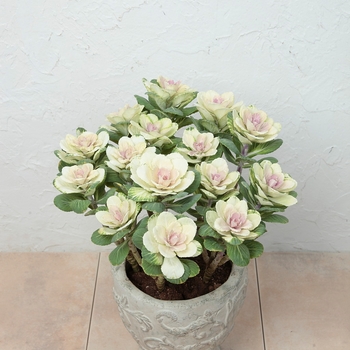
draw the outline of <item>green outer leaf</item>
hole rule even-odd
[[[150,111],[156,108],[156,107],[151,104],[148,100],[143,97],[136,95],[135,94],[136,101],[137,99],[138,104],[145,106],[147,110],[148,109]]]
[[[232,111],[227,114],[227,122],[230,133],[233,135],[236,133],[234,133],[233,116],[233,111]]]
[[[54,199],[54,205],[58,208],[63,211],[68,212],[72,211],[72,209],[70,205],[70,202],[75,198],[82,198],[84,197],[76,194],[59,194],[61,195],[57,195]]]
[[[195,209],[198,213],[199,214],[203,217],[205,217],[207,210],[211,210],[210,209],[209,207],[197,206],[196,205]]]
[[[164,211],[166,209],[164,204],[159,202],[145,202],[147,203],[143,203],[142,208],[148,211],[157,212],[155,213],[160,213]]]
[[[84,212],[84,216],[88,216],[95,215],[98,210],[96,209],[92,209],[94,210],[90,210],[85,213]]]
[[[118,182],[118,183],[122,182],[122,180],[119,175],[116,171],[108,167],[105,167],[106,173],[106,183],[111,183]]]
[[[68,212],[73,211],[77,213],[81,213],[85,212],[88,207],[91,203],[91,201],[87,200],[83,195],[74,193],[70,193],[72,194],[61,194],[57,196],[54,198],[54,202],[55,206],[59,208],[60,210]],[[73,207],[72,205],[73,202]]]
[[[122,134],[118,132],[114,132],[110,130],[105,130],[108,132],[110,141],[117,143],[118,143],[121,137],[123,137],[123,135]]]
[[[190,273],[189,278],[193,277],[199,274],[200,270],[199,265],[194,261],[190,259],[180,259],[183,264],[189,267]]]
[[[169,116],[165,113],[162,111],[158,109],[154,109],[150,111],[150,113],[155,115],[160,119],[165,118],[169,118]]]
[[[260,236],[266,232],[266,226],[264,222],[260,222],[260,224],[256,227],[258,228],[255,228],[253,232],[257,233]]]
[[[88,208],[91,203],[91,201],[86,199],[83,200],[79,199],[75,199],[69,203],[72,209],[75,213],[81,214],[85,212]]]
[[[155,265],[151,264],[144,259],[142,259],[142,263],[141,265],[145,273],[150,276],[158,276],[162,275],[161,268],[161,266],[159,265]]]
[[[86,129],[82,127],[78,127],[76,130],[76,135],[78,136],[84,132],[86,132]]]
[[[273,214],[265,217],[264,215],[263,219],[264,221],[274,223],[280,223],[285,224],[289,222],[288,218],[282,215],[277,214]]]
[[[148,221],[149,218],[147,217],[145,218],[143,218],[139,223],[132,236],[132,240],[136,247],[140,250],[142,249],[143,245],[143,238],[144,234],[148,231],[147,225]]]
[[[283,141],[282,139],[277,139],[275,140],[269,141],[265,143],[255,143],[253,147],[250,150],[247,156],[250,157],[260,154],[260,155],[264,154],[268,154],[273,152],[279,148],[282,145]]]
[[[185,192],[189,193],[193,193],[197,190],[200,185],[201,181],[201,176],[200,172],[195,169],[192,169],[195,175],[194,180],[190,186],[184,190]]]
[[[130,123],[128,122],[120,122],[117,124],[113,124],[117,131],[124,136],[128,136],[129,134],[129,127]]]
[[[183,117],[179,120],[176,120],[176,121],[178,124],[178,129],[179,129],[186,126],[191,125],[193,124],[191,119],[188,117]]]
[[[185,192],[180,192],[175,195],[170,195],[163,198],[162,200],[163,204],[164,202],[168,202],[180,199],[189,195],[189,193]]]
[[[231,241],[225,241],[229,244],[232,245],[237,246],[243,243],[243,241],[236,237],[232,236],[230,240]]]
[[[109,190],[104,194],[105,195],[96,202],[99,204],[103,204],[105,205],[107,201],[108,198],[112,196],[116,193],[116,191],[114,188]]]
[[[100,230],[95,230],[97,231],[94,231],[91,237],[91,240],[94,244],[102,246],[108,245],[112,243],[112,237],[114,236],[106,235],[102,235],[97,232]]]
[[[169,208],[176,212],[181,214],[182,213],[186,212],[189,209],[201,198],[201,194],[195,194],[197,195],[190,196],[180,200],[170,205],[169,204]]]
[[[237,163],[236,157],[235,159],[234,157],[230,151],[230,150],[225,147],[223,147],[223,151],[225,156],[228,161],[234,164],[238,164]]]
[[[297,198],[297,192],[296,191],[292,191],[288,193],[290,195],[294,197],[295,198]]]
[[[200,120],[197,119],[193,117],[190,117],[191,120],[193,124],[199,132],[202,132],[204,129],[200,123]]]
[[[171,114],[177,115],[178,116],[182,116],[184,115],[182,111],[179,109],[175,107],[170,107],[165,109],[164,108],[164,112]]]
[[[126,235],[130,233],[130,229],[126,228],[128,229],[124,229],[117,232],[112,236],[112,242],[115,242],[126,236]]]
[[[219,133],[220,130],[217,125],[213,122],[207,120],[201,119],[200,122],[203,128],[210,132],[214,134]]]
[[[219,234],[213,229],[209,226],[209,225],[205,224],[201,226],[198,232],[198,234],[202,237],[212,237],[218,239],[222,238],[221,237],[220,234]]]
[[[264,213],[271,213],[271,214],[275,212],[284,212],[285,210],[285,208],[270,207],[266,206],[263,206],[261,207],[257,210],[263,214]]]
[[[197,110],[198,112],[197,107],[187,107],[189,108],[185,108],[182,110],[184,115],[187,116],[188,116],[192,114],[197,112]]]
[[[243,244],[236,246],[232,246],[234,245],[227,244],[227,254],[231,261],[235,264],[239,266],[246,266],[249,264],[250,258],[250,252],[247,246]]]
[[[244,240],[244,245],[248,247],[251,259],[261,256],[264,251],[264,247],[263,246],[260,242],[248,240],[246,240],[245,242]]]
[[[228,139],[219,137],[221,138],[219,140],[221,144],[232,152],[239,156],[240,152],[240,151],[236,146],[233,141],[232,141]]]
[[[128,242],[125,240],[122,244],[117,246],[109,255],[109,260],[113,266],[118,265],[119,265],[124,262],[129,252],[129,249]]]
[[[253,206],[256,202],[255,198],[252,193],[251,190],[251,189],[247,182],[241,177],[240,176],[239,182],[239,186],[240,192],[249,204],[253,204]]]
[[[226,247],[225,245],[214,238],[212,237],[205,237],[203,243],[204,247],[208,250],[211,251],[221,251],[221,252],[225,251]]]
[[[161,265],[163,262],[163,256],[159,253],[152,253],[149,251],[143,246],[142,249],[142,258],[148,262],[153,265]]]

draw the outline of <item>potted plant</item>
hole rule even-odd
[[[61,192],[53,201],[60,210],[95,216],[102,226],[92,233],[91,242],[100,245],[115,245],[109,256],[115,276],[115,295],[124,323],[143,349],[216,349],[233,327],[230,323],[244,300],[247,278],[246,266],[252,258],[259,257],[263,252],[263,245],[256,240],[266,232],[266,223],[288,223],[287,218],[280,214],[288,207],[296,203],[296,181],[283,171],[275,158],[266,156],[282,146],[282,140],[277,138],[281,126],[256,107],[234,102],[234,93],[228,92],[221,95],[214,91],[198,92],[181,83],[161,77],[156,80],[143,80],[147,97],[135,96],[137,103],[133,106],[127,105],[116,113],[107,116],[110,125],[102,125],[95,134],[78,127],[76,136],[67,135],[55,153],[59,160],[59,173],[53,184]],[[213,297],[218,296],[219,304],[215,310],[206,305]],[[194,307],[204,308],[203,315]],[[166,332],[162,336],[157,326]],[[153,320],[149,314],[156,310]],[[143,312],[140,306],[146,306],[147,311]],[[186,309],[190,309],[188,315],[183,316]],[[191,299],[171,301],[166,299]]]

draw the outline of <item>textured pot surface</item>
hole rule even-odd
[[[210,293],[193,299],[181,301],[165,301],[156,299],[142,292],[130,282],[125,272],[124,264],[112,268],[114,280],[114,296],[118,306],[120,314],[125,326],[139,345],[141,350],[166,350],[170,349],[183,350],[219,350],[221,344],[233,329],[234,319],[243,304],[246,294],[248,279],[247,267],[234,267],[228,280],[222,286]]]

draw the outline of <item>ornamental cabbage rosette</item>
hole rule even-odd
[[[60,192],[68,194],[71,193],[93,194],[97,185],[104,181],[105,175],[105,169],[99,168],[94,170],[93,164],[88,163],[84,163],[86,164],[63,167],[62,171],[62,175],[58,176],[54,181],[54,185]]]
[[[274,164],[267,160],[265,160],[260,163],[254,163],[250,172],[250,179],[252,186],[256,189],[257,193],[255,196],[261,205],[265,205],[272,206],[276,205],[289,206],[293,205],[297,203],[297,199],[288,193],[295,189],[297,185],[297,182],[287,174],[282,172],[280,165],[276,163]]]
[[[248,210],[247,201],[241,200],[234,196],[225,201],[219,200],[216,204],[215,211],[208,211],[206,214],[206,219],[209,225],[217,232],[221,235],[223,239],[229,243],[237,238],[242,242],[245,240],[252,240],[258,237],[260,235],[254,231],[259,225],[261,221],[261,217],[258,211],[252,210]]]
[[[200,162],[202,158],[212,156],[217,153],[217,148],[219,144],[219,139],[211,133],[201,133],[195,128],[189,128],[184,131],[182,139],[183,144],[188,148],[177,148],[177,151],[183,155],[188,162],[192,163],[196,163]]]
[[[157,216],[152,216],[148,222],[148,230],[143,237],[143,243],[146,249],[150,252],[161,256],[161,270],[165,277],[169,279],[177,279],[183,276],[185,269],[179,258],[194,257],[200,255],[202,251],[201,244],[194,239],[197,231],[197,227],[194,221],[187,217],[182,217],[178,219],[171,213],[167,212],[163,212]]]
[[[195,175],[193,171],[188,171],[188,164],[184,157],[178,153],[172,153],[168,155],[158,154],[157,155],[154,150],[151,152],[146,152],[139,158],[134,158],[130,164],[131,175],[131,179],[145,190],[155,196],[163,196],[175,194],[184,191],[194,180]]]
[[[245,107],[247,106],[241,106],[239,112],[234,114],[233,124],[237,135],[240,141],[244,144],[251,144],[252,142],[259,143],[264,143],[272,140],[276,138],[281,129],[281,125],[279,123],[275,123],[271,117],[270,119],[264,111],[260,110],[253,106]]]
[[[130,122],[129,131],[131,135],[140,135],[144,137],[148,141],[154,144],[161,145],[165,143],[171,143],[169,138],[175,134],[178,129],[178,124],[172,122],[170,118],[165,118],[159,119],[156,115],[152,114],[142,114],[140,117],[139,122],[137,123],[133,121]]]
[[[100,153],[104,148],[107,144],[109,140],[109,136],[107,132],[103,131],[97,134],[90,132],[84,131],[80,132],[78,128],[77,133],[77,137],[70,134],[66,135],[65,139],[60,142],[60,146],[63,151],[55,151],[56,155],[64,162],[70,164],[77,164],[78,160],[94,158],[94,160],[98,158]]]
[[[132,180],[148,192],[155,196],[166,196],[170,194],[175,194],[184,191],[194,180],[194,171],[188,171],[188,163],[182,155],[178,153],[172,153],[167,155],[161,154],[156,154],[154,150],[152,152],[146,152],[139,158],[135,158],[130,162],[131,178]]]
[[[209,163],[203,162],[199,165],[197,163],[195,168],[201,173],[201,185],[207,190],[201,190],[206,194],[208,198],[216,198],[216,196],[222,195],[226,193],[231,193],[232,195],[235,190],[235,187],[239,179],[240,175],[238,171],[229,172],[229,168],[226,160],[222,158],[218,158]]]
[[[118,172],[122,171],[121,170],[129,167],[131,161],[136,157],[142,155],[146,151],[154,151],[153,147],[148,148],[145,139],[141,136],[133,136],[129,137],[123,136],[119,141],[116,147],[112,146],[107,146],[106,154],[109,160],[106,163],[108,167]]]
[[[133,121],[138,122],[140,116],[144,107],[144,106],[137,104],[136,105],[132,107],[128,105],[126,105],[117,112],[116,113],[112,113],[107,116],[108,121],[112,124],[116,124],[121,123]]]
[[[99,234],[112,235],[121,230],[127,227],[135,221],[138,213],[140,210],[140,205],[134,201],[126,198],[127,197],[119,193],[115,195],[108,198],[106,203],[107,207],[107,211],[98,211],[95,215],[98,221],[104,226],[98,230]]]
[[[207,120],[216,123],[221,130],[227,128],[227,115],[232,111],[239,106],[239,104],[235,105],[234,102],[234,94],[231,92],[226,92],[221,95],[216,92],[212,90],[208,90],[210,91],[198,93],[197,100],[197,108],[202,117]]]
[[[183,84],[179,81],[176,82],[173,80],[168,79],[162,76],[157,79],[157,83],[150,82],[145,79],[143,81],[144,85],[148,91],[148,95],[152,98],[161,109],[165,109],[171,107],[181,108],[185,106],[193,100],[196,96],[196,91],[192,89],[187,85]]]

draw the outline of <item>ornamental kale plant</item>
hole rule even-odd
[[[182,283],[201,272],[199,266],[192,258],[201,255],[206,265],[203,279],[206,284],[218,266],[230,261],[239,266],[244,266],[263,253],[263,245],[256,240],[266,232],[266,222],[277,223],[288,223],[287,218],[281,214],[288,207],[296,203],[296,181],[282,170],[276,158],[266,156],[282,146],[282,140],[276,138],[282,126],[275,122],[264,112],[253,106],[235,102],[233,92],[228,92],[221,95],[214,91],[197,92],[186,85],[160,76],[157,80],[143,80],[147,98],[136,96],[136,106],[127,105],[117,112],[107,116],[110,125],[102,125],[95,134],[78,127],[76,136],[67,135],[55,153],[59,160],[59,173],[53,184],[62,193],[55,197],[54,202],[59,209],[87,215],[94,215],[101,225],[91,236],[92,242],[99,245],[115,244],[109,256],[110,262],[116,266],[127,260],[135,271],[142,270],[155,279],[158,289],[162,291],[166,280],[175,284]]]

